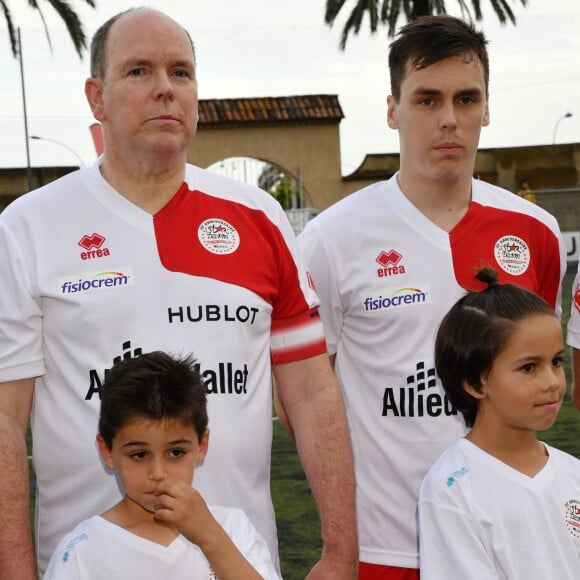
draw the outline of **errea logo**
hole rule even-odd
[[[405,273],[405,267],[400,262],[402,258],[401,254],[391,248],[388,252],[383,250],[378,255],[376,258],[376,262],[382,267],[377,270],[377,277],[385,277]]]
[[[110,252],[108,248],[102,247],[106,239],[105,237],[97,233],[93,233],[91,236],[85,234],[79,241],[78,244],[85,250],[81,252],[80,256],[82,260],[87,260],[109,256]]]

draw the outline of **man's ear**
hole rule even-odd
[[[103,101],[103,90],[102,88],[103,82],[100,78],[94,77],[89,77],[85,82],[85,94],[89,105],[95,119],[101,122],[105,120],[104,106]]]
[[[104,438],[98,433],[96,439],[100,454],[107,468],[111,470],[115,470],[114,462],[112,456],[112,452],[109,448],[105,442]]]
[[[397,104],[393,96],[389,95],[387,98],[387,123],[390,128],[396,130],[399,128],[397,110]]]
[[[490,124],[490,120],[489,103],[488,98],[486,98],[486,101],[484,113],[482,120],[482,126],[484,127],[489,125]]]
[[[202,464],[206,456],[208,450],[210,430],[206,429],[200,441],[199,446],[198,456],[196,464],[198,466]]]

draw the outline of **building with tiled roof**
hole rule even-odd
[[[188,160],[195,165],[207,167],[223,160],[235,157],[250,157],[276,166],[299,184],[300,194],[306,205],[327,207],[342,193],[339,125],[344,116],[337,95],[317,95],[199,100],[199,118],[197,134],[188,151]]]
[[[222,99],[199,100],[199,126],[205,128],[264,125],[296,123],[339,123],[344,117],[337,95],[307,95],[303,96],[252,98]]]

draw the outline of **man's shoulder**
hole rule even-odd
[[[367,201],[376,200],[388,193],[388,192],[393,185],[393,180],[389,180],[385,181],[379,181],[368,185],[349,194],[329,207],[328,210],[331,210],[335,212],[346,212],[351,210],[356,207],[360,207],[364,210],[366,206],[361,206],[362,203]]]
[[[355,226],[361,221],[373,216],[377,216],[377,206],[381,206],[387,201],[389,188],[391,188],[390,181],[382,181],[370,185],[346,195],[346,196],[325,209],[309,222],[314,224],[318,227],[325,229],[341,228],[349,224]]]
[[[263,209],[270,211],[281,209],[280,206],[273,196],[255,185],[241,181],[189,164],[186,165],[186,181],[189,187],[194,190],[198,190],[210,196],[251,207],[257,209]]]
[[[556,218],[548,211],[536,204],[523,198],[512,192],[499,186],[480,180],[473,180],[473,201],[478,202],[485,206],[492,207],[496,209],[522,214],[532,217],[544,223],[554,230],[559,230]]]
[[[73,172],[63,176],[51,182],[25,193],[18,197],[2,212],[3,218],[9,218],[13,215],[35,215],[30,212],[38,212],[44,209],[49,210],[53,210],[67,206],[69,196],[78,196],[81,182],[81,175],[80,171],[73,171]]]

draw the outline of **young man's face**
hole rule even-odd
[[[401,85],[401,96],[398,104],[392,96],[388,96],[388,125],[399,132],[401,159],[401,171],[410,179],[437,180],[454,180],[467,174],[472,175],[481,129],[490,122],[483,67],[476,56],[469,55],[458,57],[451,57],[419,70],[409,69]]]
[[[97,436],[100,452],[107,467],[115,471],[124,490],[126,499],[133,503],[133,507],[139,507],[151,513],[155,512],[156,491],[158,483],[168,477],[191,484],[196,464],[203,460],[207,451],[209,432],[205,433],[200,442],[194,427],[176,420],[166,419],[159,422],[144,418],[137,418],[130,421],[118,430],[113,440],[112,450],[108,448],[101,437]]]

